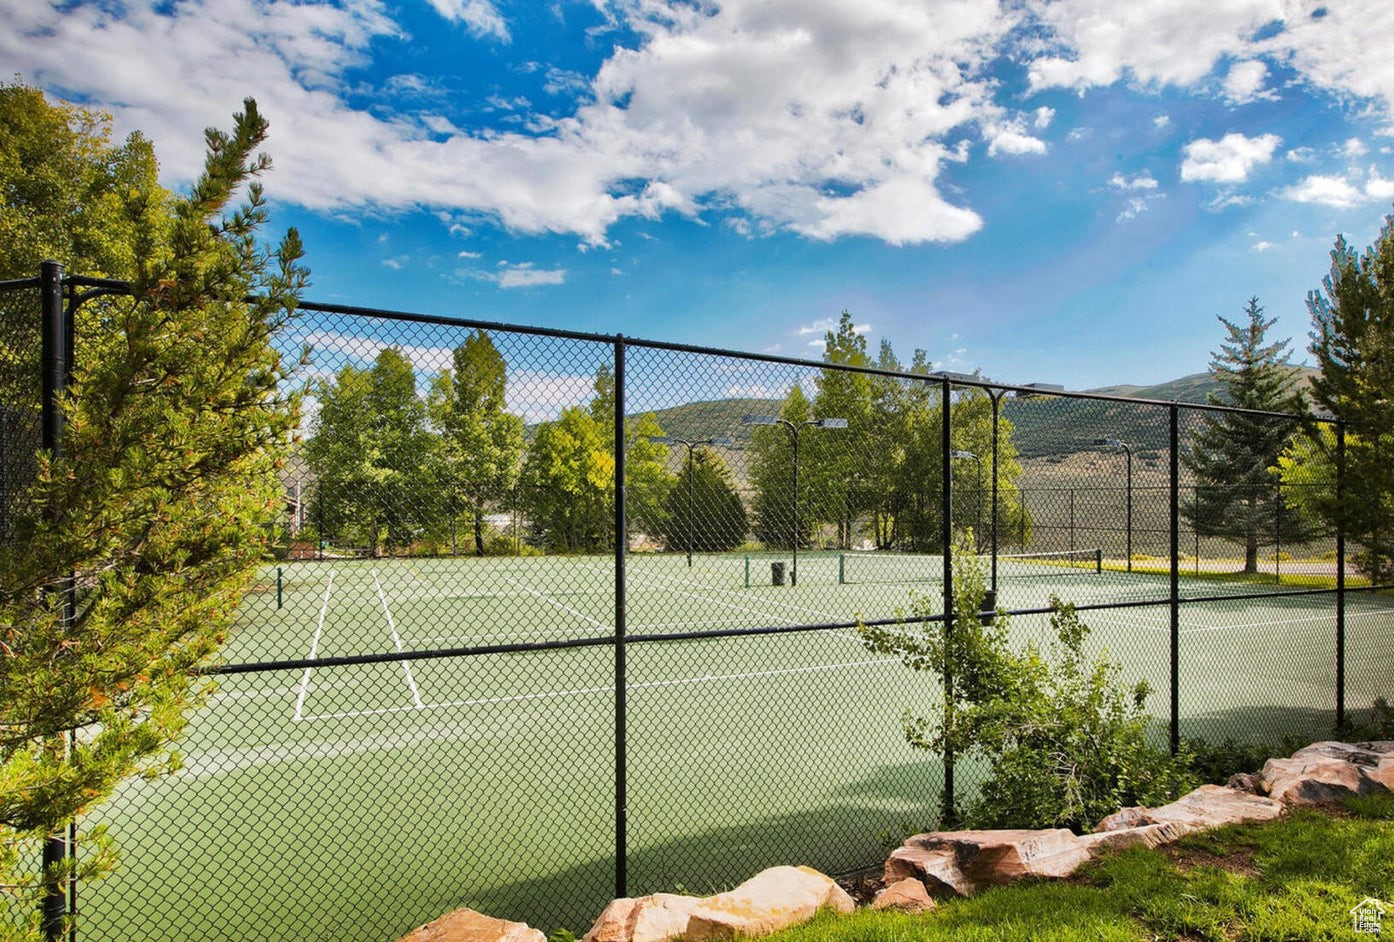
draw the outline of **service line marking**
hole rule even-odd
[[[596,627],[607,629],[613,628],[553,598],[509,577],[505,576],[506,581],[530,595],[543,601],[552,606],[576,616]]]
[[[308,658],[314,660],[317,654],[317,649],[322,633],[323,626],[333,581],[334,570],[330,569],[313,639]],[[304,671],[297,696],[293,719],[298,722],[302,719],[304,703],[306,696],[312,668],[307,666]]]
[[[884,658],[762,671],[755,671],[625,684],[627,690],[637,690],[676,687],[737,680],[786,676],[837,670],[853,667],[900,663],[898,658]],[[547,700],[565,697],[613,693],[612,685],[568,690],[542,692],[499,697],[456,700],[428,704],[422,708],[428,710],[467,706],[492,705]],[[318,714],[304,718],[308,721],[360,717],[409,712],[404,706],[367,710]]]
[[[393,641],[398,653],[404,653],[404,648],[382,588],[376,568],[372,573],[378,596],[385,614]],[[416,710],[425,709],[412,672],[410,662],[405,660],[400,663]]]

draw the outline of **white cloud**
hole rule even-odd
[[[539,112],[524,98],[497,99],[484,127],[463,128],[442,109],[428,78],[411,74],[386,77],[378,90],[360,86],[363,68],[380,49],[402,51],[408,41],[386,0],[132,0],[93,4],[63,0],[1,0],[7,12],[0,62],[46,88],[113,109],[119,134],[140,127],[156,141],[168,183],[187,182],[202,162],[201,128],[226,121],[249,87],[272,122],[272,195],[321,211],[440,210],[466,230],[490,222],[520,233],[568,233],[593,246],[606,244],[610,228],[621,219],[717,213],[736,231],[756,235],[784,230],[822,241],[860,234],[895,244],[963,241],[984,225],[978,213],[944,188],[939,174],[947,162],[971,159],[968,139],[994,157],[1044,153],[1047,144],[1033,135],[1054,122],[1053,109],[1011,110],[993,68],[1005,59],[1023,63],[1033,88],[1086,88],[1123,81],[1150,87],[1176,85],[1238,100],[1260,95],[1276,69],[1357,105],[1391,107],[1394,92],[1394,3],[1332,3],[1317,17],[1295,0],[1030,0],[994,4],[973,0],[726,0],[696,4],[669,0],[593,0],[628,45],[615,45],[592,75],[535,65],[555,111]],[[436,11],[480,39],[506,43],[511,35],[497,0],[427,0]],[[1188,154],[1182,178],[1236,183],[1272,154]],[[430,113],[358,105],[383,97],[434,99]],[[1076,127],[1066,140],[1079,141],[1090,129]]]
[[[1010,155],[1043,154],[1047,150],[1045,142],[1027,132],[1025,120],[1019,117],[1014,119],[990,123],[985,128],[985,134],[989,141],[988,156],[993,157],[1003,154]]]
[[[1271,99],[1275,97],[1272,92],[1265,92],[1264,88],[1268,73],[1268,67],[1260,60],[1246,60],[1233,64],[1223,82],[1223,91],[1227,100],[1234,104],[1242,104],[1261,99]]]
[[[460,210],[522,233],[573,233],[591,245],[606,245],[608,229],[621,218],[697,212],[700,205],[753,220],[757,231],[787,230],[820,240],[858,233],[898,244],[963,240],[982,227],[978,214],[947,199],[936,180],[964,134],[978,134],[1001,154],[1033,150],[1044,145],[1010,134],[986,68],[1013,22],[993,5],[961,0],[924,4],[899,0],[812,4],[799,0],[730,0],[718,8],[649,2],[617,5],[612,12],[638,40],[635,48],[617,46],[592,76],[547,72],[548,91],[582,92],[573,111],[556,116],[531,114],[536,131],[506,124],[463,131],[408,113],[360,109],[350,103],[349,76],[381,46],[405,39],[382,0],[347,0],[340,5],[264,0],[132,0],[120,5],[73,5],[66,0],[30,0],[13,16],[0,37],[0,60],[41,85],[116,107],[119,132],[144,128],[157,143],[169,182],[188,181],[202,160],[199,128],[220,123],[246,90],[245,75],[255,75],[257,100],[270,119],[277,170],[267,181],[272,195],[317,210]],[[495,5],[474,0],[432,0],[437,11],[483,36],[504,40],[508,28]]]
[[[456,254],[458,258],[467,259],[478,259],[482,257],[481,253],[467,250],[462,250]]]
[[[1262,25],[1281,15],[1271,0],[1133,0],[1122,4],[1107,0],[1031,0],[1030,7],[1058,42],[1058,53],[1039,57],[1027,67],[1033,88],[1066,87],[1081,89],[1110,84],[1126,78],[1143,85],[1191,85],[1205,78],[1223,56],[1243,48],[1246,40]]]
[[[1274,243],[1265,240],[1261,240],[1253,244],[1253,251],[1262,252],[1266,251],[1274,246]]]
[[[1352,136],[1341,145],[1340,152],[1342,156],[1351,159],[1360,157],[1368,153],[1368,149],[1360,139]]]
[[[829,332],[836,333],[839,326],[839,319],[830,317],[826,317],[796,328],[795,333],[800,336],[818,335],[819,339],[812,343],[820,346],[824,343],[822,336]],[[872,324],[853,324],[852,331],[857,334],[862,335],[866,334],[872,330]]]
[[[510,38],[508,27],[503,18],[490,0],[428,0],[429,4],[443,17],[453,22],[460,22],[474,35],[481,38],[490,37],[507,43]]]
[[[1303,203],[1311,203],[1341,208],[1349,208],[1362,201],[1361,192],[1343,177],[1320,175],[1311,175],[1299,183],[1283,190],[1280,195],[1290,200]]]
[[[737,397],[782,400],[789,390],[763,384],[752,384],[750,385],[732,385],[723,390],[723,395],[730,397]],[[765,352],[777,352],[780,348],[776,345],[771,348],[767,348]]]
[[[456,277],[492,283],[503,289],[559,285],[566,282],[567,269],[537,269],[533,262],[515,263],[502,260],[497,262],[494,270],[483,270],[475,268],[462,268],[455,271]]]
[[[1130,179],[1125,177],[1120,173],[1115,173],[1108,182],[1111,187],[1121,190],[1154,190],[1158,188],[1158,183],[1149,172],[1145,171]]]
[[[381,264],[385,267],[395,270],[400,270],[403,266],[402,261],[398,258],[390,258],[382,260]]]
[[[1255,166],[1268,163],[1282,139],[1271,133],[1252,138],[1236,132],[1231,132],[1218,141],[1202,138],[1193,141],[1182,147],[1183,159],[1179,174],[1183,181],[1204,181],[1222,183],[1236,183],[1245,181]]]
[[[1364,188],[1366,196],[1372,199],[1383,200],[1394,199],[1394,180],[1387,179],[1382,177],[1376,167],[1370,166]]]
[[[1301,146],[1292,149],[1287,152],[1285,156],[1288,161],[1296,163],[1310,163],[1316,159],[1316,152],[1311,146]]]
[[[1161,130],[1170,125],[1171,119],[1169,115],[1165,114],[1159,114],[1153,118],[1152,122],[1154,129]]]

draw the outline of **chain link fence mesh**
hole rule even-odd
[[[1085,608],[1090,653],[1109,653],[1128,684],[1147,680],[1159,745],[1178,735],[1262,743],[1328,734],[1336,716],[1338,611],[1345,604],[1347,702],[1364,711],[1388,693],[1391,613],[1383,593],[1337,590],[1337,540],[1310,509],[1337,496],[1334,478],[1292,487],[1267,474],[1236,482],[1205,463],[1208,440],[1240,422],[1291,435],[1293,420],[1186,406],[984,387],[945,376],[795,361],[585,335],[308,306],[279,341],[288,358],[309,350],[302,435],[285,473],[285,513],[216,671],[218,689],[181,744],[185,768],[160,780],[130,782],[93,817],[109,826],[124,860],[116,876],[81,890],[79,938],[389,940],[458,905],[579,934],[617,891],[718,890],[774,863],[801,862],[838,874],[878,865],[890,843],[936,823],[946,778],[941,763],[904,743],[902,712],[928,713],[939,694],[933,678],[867,652],[856,622],[943,616],[946,534],[974,555],[1019,641],[1046,639],[1052,595]],[[30,300],[3,293],[5,491],[32,473],[38,392],[24,385],[38,342],[22,315]],[[957,763],[957,800],[968,801],[989,767],[975,755]],[[624,413],[622,453],[615,454],[616,412]]]

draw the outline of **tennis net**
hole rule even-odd
[[[943,582],[943,555],[936,555],[871,552],[850,552],[839,555],[837,580],[842,584],[881,583],[902,584]],[[1098,548],[1030,553],[1002,554],[997,555],[997,572],[1000,579],[1047,578],[1079,573],[1097,574],[1102,572],[1102,550]],[[984,555],[978,558],[985,572],[991,570],[992,556]]]

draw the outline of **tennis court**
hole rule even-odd
[[[613,892],[615,835],[615,650],[600,645],[226,674],[184,741],[185,769],[165,780],[129,783],[103,812],[126,861],[117,876],[86,891],[80,909],[90,938],[184,939],[191,924],[226,939],[388,940],[456,905],[468,905],[542,927],[583,930]],[[795,861],[835,871],[879,860],[885,837],[932,822],[942,773],[937,763],[904,745],[899,727],[903,708],[924,711],[935,695],[932,679],[867,652],[852,628],[638,642],[627,647],[626,769],[630,892],[713,890],[767,865]],[[613,559],[595,557],[327,560],[269,566],[246,601],[225,653],[227,663],[306,660],[610,637],[615,623]],[[934,558],[799,554],[797,586],[771,584],[771,556],[633,555],[627,561],[627,632],[634,637],[896,618],[916,593],[938,596]],[[1330,595],[1213,602],[1182,606],[1181,707],[1187,731],[1272,738],[1280,730],[1323,732],[1331,722],[1335,617]],[[1081,604],[1166,598],[1166,576],[1109,571],[1087,557],[1000,563],[999,603],[1008,608],[1038,607],[1053,593]],[[1169,609],[1154,605],[1089,613],[1093,641],[1154,687],[1153,714],[1168,715]],[[1394,665],[1389,599],[1351,595],[1346,619],[1352,678]],[[1040,636],[1045,617],[1025,615],[1012,622],[1015,635]]]

